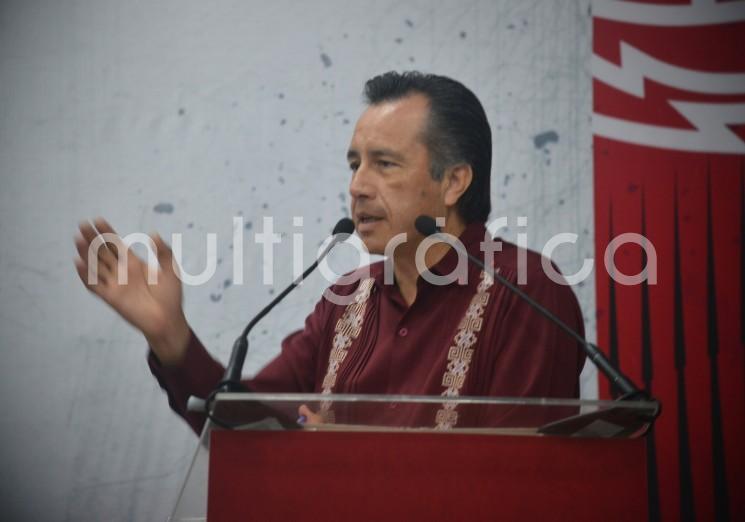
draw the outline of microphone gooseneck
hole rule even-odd
[[[281,301],[317,268],[319,263],[330,251],[335,245],[346,240],[354,231],[355,226],[351,218],[341,218],[332,230],[333,239],[326,248],[310,266],[296,279],[257,314],[246,326],[241,334],[234,342],[229,362],[223,379],[217,387],[223,391],[235,391],[241,389],[240,378],[248,348],[248,336],[256,324],[264,317]]]
[[[491,267],[487,267],[483,261],[469,253],[460,244],[452,242],[446,235],[441,234],[436,224],[436,220],[430,216],[421,215],[415,219],[415,226],[418,232],[426,237],[435,236],[461,253],[467,256],[469,260],[478,266],[496,280],[569,335],[582,345],[588,357],[601,371],[622,393],[621,400],[630,399],[649,398],[646,393],[639,388],[618,369],[614,367],[597,346],[587,340],[546,308],[498,273]]]

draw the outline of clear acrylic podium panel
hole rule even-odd
[[[262,394],[225,393],[218,394],[212,406],[214,422],[206,423],[170,520],[181,522],[206,521],[209,442],[211,430],[231,429],[272,431],[277,430],[333,431],[435,432],[444,434],[465,433],[496,436],[511,435],[541,437],[559,436],[609,438],[632,438],[641,436],[647,431],[659,411],[659,403],[643,401],[593,401],[568,399],[461,397],[382,395]],[[298,410],[304,404],[315,414],[301,423]]]

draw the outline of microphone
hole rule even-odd
[[[646,393],[640,389],[618,369],[614,367],[596,345],[588,341],[554,314],[498,273],[494,271],[492,267],[487,267],[483,261],[469,253],[461,244],[453,242],[446,236],[441,233],[433,217],[421,214],[415,221],[416,230],[425,237],[434,236],[446,243],[459,252],[466,255],[468,259],[479,267],[496,280],[569,335],[582,345],[587,356],[616,387],[621,390],[622,395],[618,400],[649,399]]]
[[[233,345],[230,359],[223,379],[217,387],[226,392],[240,390],[240,378],[248,348],[248,335],[257,323],[264,317],[311,273],[316,269],[320,261],[325,258],[335,245],[346,240],[354,231],[355,226],[351,218],[342,218],[336,224],[332,233],[333,239],[313,263],[296,279],[267,305],[249,322]]]

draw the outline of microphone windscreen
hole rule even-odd
[[[436,221],[433,217],[425,215],[421,215],[415,219],[415,227],[419,233],[426,237],[430,236],[438,232]]]
[[[339,220],[335,226],[333,230],[332,234],[335,235],[342,233],[351,235],[354,231],[355,227],[354,222],[349,218],[346,217]]]

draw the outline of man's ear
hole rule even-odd
[[[442,185],[443,189],[443,199],[446,206],[453,207],[468,188],[472,182],[473,176],[472,167],[468,164],[461,164],[452,167],[446,170]]]

